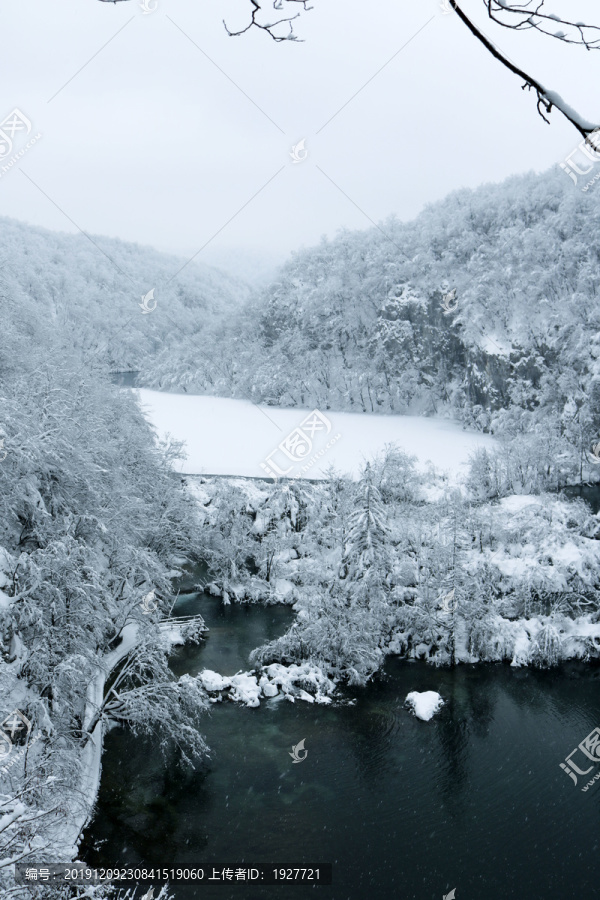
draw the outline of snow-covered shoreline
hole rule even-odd
[[[600,561],[599,521],[582,500],[571,501],[558,494],[517,495],[471,504],[446,490],[439,480],[425,481],[425,502],[419,492],[423,479],[411,480],[405,457],[398,457],[398,475],[393,475],[392,461],[370,473],[385,471],[385,502],[375,501],[379,537],[371,531],[369,554],[378,540],[377,563],[388,579],[379,582],[374,556],[368,568],[357,570],[355,587],[372,599],[352,600],[353,585],[344,567],[354,564],[355,554],[332,553],[338,539],[336,518],[331,516],[332,488],[315,482],[297,497],[293,485],[263,485],[238,479],[190,479],[208,528],[220,522],[215,499],[224,500],[236,510],[235,552],[240,560],[232,570],[226,559],[205,589],[225,602],[281,603],[293,606],[297,620],[286,636],[261,649],[253,663],[314,663],[328,676],[344,678],[345,664],[355,669],[363,653],[372,659],[371,674],[382,665],[387,654],[441,665],[482,662],[508,662],[514,666],[550,666],[567,659],[588,659],[600,656],[600,625],[593,603]],[[268,546],[269,570],[248,571],[243,564],[244,558],[260,558]],[[381,632],[370,647],[361,646],[372,627]],[[221,539],[218,552],[232,554],[235,549]],[[364,588],[364,576],[374,571],[373,588]],[[351,641],[342,640],[346,627],[354,634]],[[354,606],[358,620],[345,622]],[[331,585],[343,601],[332,602]],[[399,503],[389,491],[404,491]],[[302,524],[298,524],[300,500],[304,506]],[[388,539],[393,540],[394,553],[387,552]]]
[[[59,835],[55,838],[58,854],[69,860],[76,858],[82,834],[92,819],[101,781],[103,742],[106,724],[102,717],[94,727],[81,755],[80,762],[83,778],[77,787],[72,816],[63,826]],[[112,672],[138,645],[140,627],[138,623],[130,622],[123,628],[120,645],[100,660],[95,674],[88,686],[83,731],[87,731],[103,701],[106,683]],[[172,647],[184,642],[180,626],[176,621],[165,620],[158,625]]]

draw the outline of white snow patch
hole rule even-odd
[[[553,90],[549,90],[544,87],[543,89],[545,98],[551,102],[554,106],[565,114],[582,129],[589,132],[593,131],[597,129],[597,124],[586,119],[576,110],[565,101],[559,93]]]
[[[212,693],[226,692],[228,698],[254,708],[260,706],[260,699],[285,698],[293,702],[297,699],[310,703],[329,704],[336,687],[335,682],[327,677],[319,668],[308,663],[300,665],[283,666],[275,663],[263,668],[258,676],[252,672],[238,673],[233,676],[223,676],[211,670],[203,670],[198,676],[207,692]]]
[[[9,652],[11,660],[18,662],[27,659],[28,652],[26,647],[18,634],[14,633],[11,638],[9,648]]]
[[[492,336],[484,335],[482,340],[479,342],[482,350],[490,356],[495,356],[508,357],[512,349],[511,345],[502,339]]]
[[[528,507],[535,506],[541,506],[541,501],[539,497],[530,495],[513,495],[508,497],[502,498],[499,502],[499,506],[503,508],[506,511],[514,514]]]
[[[288,597],[294,590],[294,586],[292,582],[287,579],[281,578],[275,580],[274,585],[274,590],[277,595],[283,598]]]
[[[161,633],[168,640],[169,647],[181,645],[185,645],[185,638],[183,637],[181,627],[177,625],[169,626],[168,624],[161,627]]]
[[[413,709],[414,715],[424,721],[429,721],[441,708],[445,704],[439,692],[431,691],[420,692],[412,691],[406,697],[405,702]]]
[[[513,658],[511,662],[511,667],[519,667],[523,665],[527,666],[530,660],[532,651],[532,646],[529,633],[523,621],[519,621],[518,625],[519,629],[516,633],[514,643]]]
[[[261,678],[260,684],[263,695],[266,698],[272,698],[278,695],[279,692],[277,686],[272,683],[267,679]]]
[[[287,698],[292,700],[298,698],[308,702],[327,703],[331,702],[330,696],[335,690],[335,683],[324,674],[319,667],[306,663],[299,665],[284,666],[276,662],[263,668],[264,676],[273,684],[279,687]],[[305,690],[307,686],[315,691],[314,697]]]
[[[11,574],[14,570],[15,566],[15,560],[4,547],[0,546],[0,587],[3,588],[8,586],[11,582]]]

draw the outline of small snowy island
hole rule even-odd
[[[444,701],[439,693],[434,691],[429,691],[421,692],[413,691],[406,695],[405,704],[412,708],[415,716],[424,721],[429,721],[441,708],[444,704]]]

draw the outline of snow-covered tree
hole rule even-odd
[[[209,706],[208,697],[200,681],[186,674],[175,680],[168,666],[168,641],[158,640],[154,636],[138,642],[110,682],[101,704],[95,712],[88,726],[86,736],[89,740],[96,726],[103,718],[125,723],[137,734],[159,737],[161,749],[165,751],[175,745],[180,751],[183,762],[193,766],[194,759],[206,753],[208,748],[199,731],[201,717]],[[199,639],[197,628],[195,633],[186,635],[187,639]]]

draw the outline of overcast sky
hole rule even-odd
[[[562,159],[581,139],[556,111],[549,127],[536,114],[535,97],[479,45],[454,13],[444,14],[438,0],[316,0],[295,26],[302,43],[276,43],[259,31],[228,38],[222,23],[224,16],[232,28],[247,21],[248,0],[145,0],[157,9],[145,15],[138,0],[114,4],[90,0],[4,0],[1,8],[3,85],[1,119],[18,107],[43,136],[0,181],[0,213],[53,229],[115,236],[188,256],[209,242],[197,258],[210,263],[233,248],[276,258],[344,227],[363,228],[392,214],[407,220],[454,188],[501,180],[513,173],[543,170]],[[599,55],[530,33],[514,34],[487,21],[481,0],[464,0],[465,7],[509,56],[595,121],[600,120]],[[596,3],[556,0],[556,6],[584,16]],[[294,164],[291,147],[304,138],[307,157]]]

